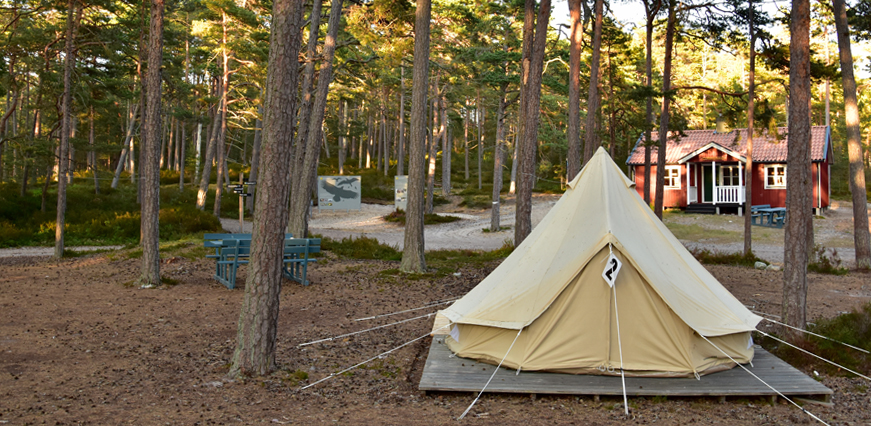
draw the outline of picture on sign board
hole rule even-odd
[[[361,210],[361,176],[320,176],[318,179],[318,205],[320,209],[347,210]]]

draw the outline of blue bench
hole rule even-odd
[[[235,288],[235,281],[239,265],[249,264],[251,241],[250,234],[205,234],[204,247],[215,248],[215,254],[205,256],[216,259],[215,279],[230,289]],[[293,239],[290,234],[286,234],[283,251],[283,275],[289,279],[308,285],[307,274],[308,263],[317,260],[310,258],[310,254],[320,252],[321,239]]]

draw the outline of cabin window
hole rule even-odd
[[[736,166],[723,166],[720,168],[721,172],[721,177],[720,186],[740,186],[739,168]]]
[[[786,186],[786,175],[785,173],[786,165],[767,165],[765,168],[765,189],[784,189]]]
[[[681,189],[680,170],[681,166],[666,166],[665,170],[664,183],[666,189]]]

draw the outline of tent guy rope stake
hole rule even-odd
[[[431,332],[437,331],[447,327],[451,324],[448,324],[430,332],[422,336],[418,337],[399,346],[382,353],[345,369],[336,373],[333,373],[315,382],[298,389],[301,391],[314,386],[320,383],[354,369],[367,363],[384,356],[390,353],[429,336]]]
[[[763,317],[764,320],[798,331],[808,334],[843,345],[867,354],[871,354],[869,351],[852,345],[842,342],[836,340],[813,332],[795,327],[778,321]]]
[[[392,323],[374,327],[367,329],[332,337],[317,340],[304,343],[297,345],[297,347],[301,347],[333,340],[352,336],[379,329],[401,324],[415,320],[429,317],[435,315],[435,313],[432,313],[424,315]]]
[[[863,378],[867,380],[871,381],[871,377],[862,374],[817,355],[790,343],[780,339],[765,332],[760,330],[755,330],[765,336],[794,348],[800,351],[817,358],[830,364],[847,371],[855,375]]]
[[[505,360],[522,332],[523,328],[521,328],[518,332],[508,349],[505,355],[497,366],[485,385],[470,405],[462,414],[458,419],[459,420],[463,419],[476,403],[484,392],[494,377]]]
[[[743,365],[737,362],[734,358],[710,341],[706,336],[700,334],[698,335],[727,357],[738,366],[775,392],[781,397],[793,405],[812,418],[825,425],[830,426],[830,425],[812,413],[808,411],[798,404],[767,383]]]

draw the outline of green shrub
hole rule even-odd
[[[458,205],[470,208],[479,209],[487,209],[492,207],[492,195],[467,195],[463,197],[463,201]]]
[[[327,250],[332,252],[341,257],[356,259],[385,260],[401,260],[402,255],[396,247],[380,243],[377,239],[362,236],[357,238],[344,238],[338,241],[328,238],[322,238],[321,246],[322,250]]]
[[[839,256],[837,250],[833,248],[829,249],[820,245],[814,245],[813,258],[808,265],[808,271],[836,275],[845,275],[849,272],[846,268],[842,267],[842,261]]]
[[[444,216],[436,214],[424,214],[424,225],[428,225],[454,222],[460,220],[460,218],[453,216]],[[406,216],[405,211],[398,209],[383,217],[385,221],[389,222],[398,223],[405,225],[406,221]]]
[[[862,349],[871,351],[871,303],[866,303],[858,309],[829,319],[818,319],[816,323],[808,326],[809,331],[829,338],[835,341],[829,340],[810,335],[803,341],[797,344],[801,348],[828,360],[866,375],[871,371],[871,359],[868,354],[845,346],[837,342],[842,342]],[[833,375],[851,375],[845,371],[804,353],[785,344],[766,338],[759,341],[764,347],[793,365],[804,368],[811,368],[827,372]]]
[[[757,261],[766,262],[751,252],[748,256],[744,252],[724,253],[701,248],[695,248],[690,251],[699,262],[706,264],[712,264],[731,265],[749,267],[753,267]]]
[[[13,247],[23,245],[30,239],[31,234],[28,230],[20,229],[14,224],[4,220],[0,220],[0,247]]]

